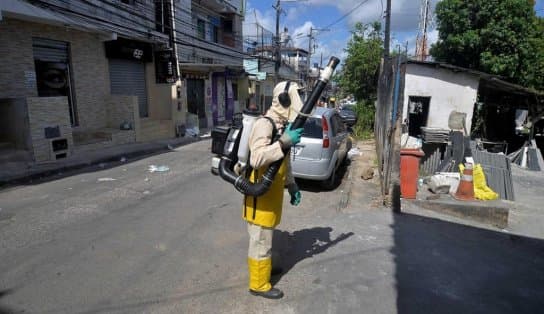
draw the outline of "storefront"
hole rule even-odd
[[[111,92],[112,95],[133,95],[138,96],[139,113],[141,117],[149,117],[149,112],[148,99],[146,81],[146,64],[153,61],[151,44],[123,39],[119,39],[114,41],[105,42],[106,52],[106,56],[109,62],[109,68]]]

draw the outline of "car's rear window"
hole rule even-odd
[[[306,122],[305,121],[304,130],[302,136],[310,138],[318,138],[318,139],[322,138],[323,134],[321,119],[319,118],[308,118]]]

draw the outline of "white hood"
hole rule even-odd
[[[283,81],[276,85],[273,91],[273,97],[271,107],[270,109],[274,111],[278,116],[289,121],[289,122],[293,122],[303,106],[303,103],[299,95],[298,90],[302,88],[295,82],[291,81],[288,93],[290,97],[291,101],[291,105],[286,108],[281,105],[277,97],[284,91],[287,81]]]

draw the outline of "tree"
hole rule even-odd
[[[371,24],[356,23],[352,36],[345,50],[347,56],[343,64],[341,73],[337,79],[340,87],[344,93],[354,95],[355,99],[360,100],[372,100],[376,98],[378,72],[383,51],[383,42],[381,29],[381,25],[378,21]]]
[[[544,91],[544,18],[539,17],[535,17],[533,33],[529,40],[530,50],[530,55],[524,67],[525,71],[523,75],[525,81],[523,83],[529,87],[539,90]]]
[[[542,78],[534,79],[535,72],[531,67],[536,58],[534,49],[538,44],[542,45],[542,29],[540,33],[536,32],[537,20],[533,8],[534,2],[530,0],[442,0],[436,4],[437,27],[439,32],[439,40],[431,47],[431,54],[436,60],[501,76],[512,82],[526,85],[537,86]]]

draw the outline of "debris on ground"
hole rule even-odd
[[[125,157],[121,157],[120,162],[126,162],[127,159]]]
[[[365,180],[369,180],[373,178],[374,176],[374,168],[370,166],[366,165],[362,167],[361,176],[362,179]]]
[[[105,168],[106,164],[104,163],[100,163],[98,166],[101,168]]]
[[[101,182],[105,182],[116,181],[116,179],[107,177],[103,178],[100,178],[96,181]]]
[[[166,172],[170,170],[171,169],[167,166],[161,165],[162,166],[151,165],[148,167],[148,171],[151,173],[158,172]]]
[[[175,148],[170,144],[168,144],[167,147],[169,150],[174,150]]]
[[[356,156],[361,156],[362,154],[358,147],[353,147],[353,148],[349,150],[347,154],[349,160]]]

